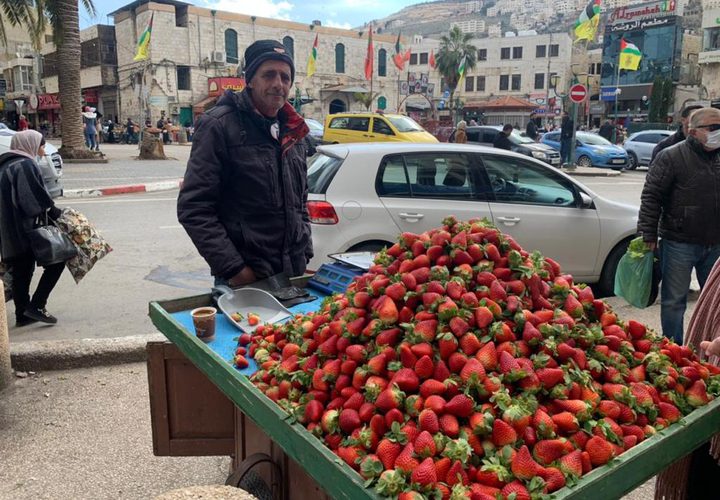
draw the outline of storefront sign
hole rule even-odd
[[[618,94],[617,89],[616,87],[603,87],[602,89],[601,87],[601,92],[600,97],[602,101],[615,101],[616,99],[616,95]]]
[[[37,110],[43,110],[60,109],[59,97],[57,93],[53,94],[42,94],[38,95],[38,103]]]
[[[82,94],[84,102],[88,104],[96,104],[99,102],[98,97],[98,93],[96,89],[87,89],[82,91]]]
[[[673,25],[676,23],[676,17],[656,17],[646,19],[630,21],[611,25],[608,25],[607,31],[612,33],[633,31],[640,30],[646,30],[652,28]]]
[[[707,64],[720,63],[720,50],[715,51],[701,52],[698,57],[698,64]]]
[[[208,78],[208,96],[213,97],[221,95],[226,90],[230,90],[238,92],[243,90],[246,86],[244,78],[232,77],[217,77],[217,78]]]
[[[608,19],[608,24],[616,24],[650,18],[670,16],[683,15],[678,10],[677,0],[662,0],[660,1],[633,6],[628,6],[620,7],[612,11]]]
[[[30,95],[28,102],[28,108],[31,113],[36,111],[38,108],[39,103],[38,96],[34,93]]]

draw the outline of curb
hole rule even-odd
[[[143,184],[118,186],[99,188],[89,188],[68,190],[64,190],[63,198],[87,198],[123,194],[147,192],[155,192],[179,189],[182,185],[183,179],[166,181]]]
[[[11,346],[11,366],[16,371],[45,371],[78,368],[93,366],[107,366],[128,363],[145,361],[147,357],[146,350],[146,343],[152,341],[167,341],[166,337],[158,332],[154,334],[100,339],[63,340],[43,341],[32,341],[16,343]]]

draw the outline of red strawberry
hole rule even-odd
[[[402,450],[403,447],[401,443],[385,438],[379,442],[376,450],[376,454],[382,462],[385,469],[391,469],[395,466],[395,461]]]
[[[445,435],[453,439],[458,437],[460,429],[458,419],[454,415],[450,414],[444,414],[439,419],[440,428]]]
[[[474,333],[470,332],[466,333],[460,337],[459,346],[462,352],[467,355],[471,356],[475,355],[478,350],[482,347],[482,344],[477,336]],[[455,320],[464,321],[457,318],[452,318]]]
[[[410,393],[416,392],[420,384],[419,376],[411,368],[401,368],[395,375],[392,380],[401,390]]]
[[[414,452],[414,448],[412,443],[408,443],[403,449],[396,459],[395,462],[394,468],[410,473],[419,465],[418,461],[413,457]]]
[[[464,394],[458,394],[445,404],[445,411],[458,417],[467,417],[472,415],[474,403],[472,399]]]
[[[422,431],[427,431],[431,434],[436,434],[440,428],[438,416],[434,411],[429,409],[424,409],[418,417],[418,421],[419,427]]]
[[[478,328],[485,328],[489,326],[494,320],[494,316],[488,307],[482,306],[474,310],[475,321]]]
[[[304,423],[319,422],[321,418],[324,409],[322,404],[318,400],[312,399],[305,405],[304,414]]]
[[[709,398],[707,394],[707,390],[705,382],[701,379],[702,380],[697,380],[686,390],[685,395],[688,403],[695,408],[709,404]]]
[[[416,361],[414,368],[415,372],[420,379],[426,379],[432,376],[434,370],[434,366],[431,356],[425,355]]]
[[[471,358],[464,365],[460,372],[460,378],[466,386],[473,386],[478,384],[484,380],[486,376],[486,372],[482,363],[475,358]]]
[[[394,385],[383,390],[378,396],[375,402],[375,404],[379,410],[386,412],[390,410],[390,409],[399,408],[403,402],[404,394],[401,390]]]
[[[640,339],[645,335],[646,331],[646,326],[639,322],[634,320],[629,320],[627,323],[627,330],[630,335],[633,339]]]
[[[511,470],[516,478],[528,481],[538,474],[542,467],[534,460],[529,451],[527,446],[523,445],[518,452],[512,461]]]
[[[551,417],[553,422],[557,427],[561,431],[567,434],[570,433],[577,432],[579,429],[579,424],[577,419],[571,412],[565,411],[554,415]]]
[[[594,437],[590,438],[586,444],[585,449],[589,456],[591,464],[596,467],[606,464],[614,455],[614,448],[608,441],[595,435]]]
[[[563,309],[573,318],[580,318],[584,312],[582,304],[574,295],[568,294],[565,301]]]
[[[462,462],[459,460],[455,460],[452,464],[450,468],[447,472],[445,476],[446,483],[451,487],[457,484],[469,485],[469,480],[468,475],[463,466]]]
[[[390,297],[384,296],[386,297],[381,297],[375,305],[377,317],[384,325],[391,325],[397,323],[399,313],[394,301]]]
[[[557,427],[553,420],[546,412],[539,408],[532,417],[532,425],[535,430],[538,437],[543,438],[550,438],[554,437]]]
[[[561,470],[567,474],[571,474],[577,477],[582,476],[583,472],[582,461],[581,457],[582,453],[580,450],[575,450],[564,456],[559,459],[559,466]]]
[[[430,395],[441,395],[445,393],[446,387],[444,383],[438,380],[434,379],[428,379],[421,384],[420,389],[420,394],[423,398],[427,399]]]
[[[437,472],[432,458],[427,458],[421,462],[420,465],[413,470],[411,476],[411,480],[413,483],[417,483],[422,487],[426,487],[432,485],[438,481]]]
[[[502,420],[498,418],[493,422],[492,441],[496,446],[500,447],[508,444],[512,444],[516,442],[518,438],[517,433],[513,427]]]
[[[337,455],[355,470],[359,469],[358,462],[360,458],[360,452],[359,448],[355,446],[347,447],[340,446],[337,450]]]
[[[658,406],[659,410],[659,415],[666,420],[671,423],[677,422],[682,417],[682,413],[680,411],[675,405],[666,403],[661,401]]]
[[[495,370],[498,364],[498,356],[495,344],[494,342],[488,342],[478,351],[475,357],[482,364],[486,371],[490,371]]]
[[[544,388],[550,390],[556,385],[563,381],[565,373],[563,369],[559,368],[540,368],[535,372]]]
[[[518,480],[515,480],[502,488],[501,493],[503,496],[503,498],[508,498],[514,494],[515,500],[530,500],[531,498],[530,493],[522,482]]]
[[[385,291],[385,295],[386,295],[396,302],[399,302],[404,299],[407,290],[404,284],[400,282],[395,282],[386,287]]]
[[[566,483],[565,477],[562,471],[554,467],[549,467],[539,472],[540,477],[542,477],[545,482],[545,486],[544,491],[547,493],[551,493],[560,489],[564,487]]]
[[[414,446],[415,452],[423,458],[428,457],[433,457],[436,453],[436,444],[432,435],[427,431],[422,431],[417,437],[414,442]]]
[[[541,440],[536,443],[533,449],[533,455],[541,465],[548,465],[564,455],[566,451],[566,441],[559,439],[551,439],[547,440]]]

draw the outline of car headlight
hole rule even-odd
[[[534,158],[541,159],[547,159],[547,154],[543,152],[539,151],[532,151],[531,153]]]
[[[599,148],[594,148],[593,151],[596,155],[603,156],[608,156],[609,152],[603,149]]]

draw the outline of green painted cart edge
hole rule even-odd
[[[706,406],[696,410],[676,424],[660,431],[654,436],[627,451],[607,465],[592,471],[586,475],[573,487],[563,488],[552,495],[553,500],[604,500],[621,497],[673,463],[694,450],[720,431],[720,397]]]
[[[187,356],[190,361],[216,384],[218,388],[277,444],[309,474],[313,477],[326,492],[336,499],[361,500],[379,498],[372,489],[365,488],[361,477],[300,424],[290,422],[286,413],[257,389],[247,378],[239,373],[228,361],[223,359],[171,317],[159,302],[151,302],[149,306],[149,314],[154,325]],[[189,302],[210,303],[209,296],[205,295],[182,299]]]

